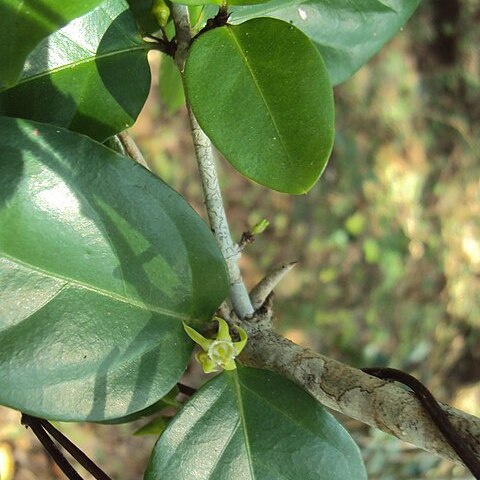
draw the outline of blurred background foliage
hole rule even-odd
[[[409,371],[427,384],[439,399],[480,416],[480,186],[480,6],[478,0],[425,0],[408,24],[387,47],[351,79],[336,89],[336,145],[331,161],[319,183],[305,196],[293,197],[271,192],[244,179],[224,161],[219,161],[222,188],[233,233],[236,238],[264,217],[271,225],[246,251],[241,263],[248,286],[253,286],[274,264],[296,260],[300,262],[276,290],[275,306],[279,329],[295,341],[355,366],[387,365]],[[201,215],[205,216],[185,110],[171,113],[175,106],[161,104],[158,85],[159,56],[151,55],[154,82],[149,100],[132,132],[154,172],[184,195]],[[362,447],[370,479],[472,479],[465,470],[346,418],[341,419]],[[66,425],[62,428],[117,479],[140,479],[155,438],[130,435],[143,423],[122,426]],[[0,412],[0,467],[15,459],[17,480],[61,478],[28,432],[18,425],[18,414],[3,408]]]

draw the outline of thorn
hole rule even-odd
[[[298,262],[285,263],[276,267],[265,276],[250,292],[250,299],[255,310],[259,309],[264,303],[277,285],[292,269]]]

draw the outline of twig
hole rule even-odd
[[[173,2],[171,8],[171,13],[175,26],[177,47],[175,57],[174,59],[177,66],[182,73],[192,38],[191,37],[190,21],[189,16],[188,7],[185,5],[181,5]]]
[[[130,158],[131,158],[136,162],[148,169],[149,169],[148,165],[143,155],[134,141],[128,133],[125,131],[117,134],[117,136],[124,149]]]
[[[370,376],[359,370],[295,344],[265,326],[268,322],[254,321],[242,322],[241,326],[247,331],[248,341],[239,359],[248,366],[272,370],[288,378],[309,392],[313,397],[326,406],[369,425],[376,427],[411,444],[459,463],[462,461],[441,434],[426,412],[422,405],[414,395],[395,384]],[[450,421],[472,451],[476,458],[480,459],[480,419],[446,405],[442,405]]]
[[[65,475],[71,480],[83,480],[82,478],[60,451],[46,432],[40,423],[38,418],[29,416],[29,415],[23,413],[22,416],[21,423],[32,430],[32,431],[49,454]]]
[[[110,140],[112,144],[113,145],[106,145],[108,146],[118,153],[122,155],[128,155],[118,135],[114,135]]]
[[[81,450],[62,433],[54,427],[51,423],[44,419],[38,419],[39,422],[46,431],[62,445],[65,450],[69,452],[78,462],[81,465],[97,480],[111,480],[111,478],[102,470]]]
[[[298,262],[289,262],[276,267],[265,276],[250,292],[250,299],[255,310],[259,309],[264,303],[267,298],[277,285],[292,269]]]
[[[211,228],[227,264],[230,282],[230,298],[234,309],[239,319],[247,318],[253,315],[254,309],[251,303],[239,269],[238,262],[240,255],[238,247],[232,240],[230,233],[217,176],[214,160],[212,144],[200,127],[192,111],[187,104],[188,109],[195,151],[204,194],[206,208]],[[178,46],[175,62],[182,72],[191,39],[187,8],[177,4],[172,4],[172,14],[176,28]]]
[[[238,317],[242,319],[253,315],[254,309],[250,301],[238,264],[240,253],[238,246],[234,244],[231,238],[215,167],[211,142],[201,129],[189,108],[190,121],[199,170],[204,193],[205,203],[211,227],[218,244],[227,264],[230,282],[230,297],[234,309]]]

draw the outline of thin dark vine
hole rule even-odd
[[[65,450],[97,480],[113,480],[94,463],[89,457],[64,435],[49,422],[47,420],[35,417],[22,413],[22,417],[21,422],[26,428],[30,428],[35,435],[52,458],[69,480],[83,480],[83,478],[75,469],[55,444],[50,436],[54,438]]]
[[[381,379],[400,382],[410,388],[421,403],[438,429],[443,435],[445,439],[477,480],[480,480],[480,462],[451,422],[446,413],[425,385],[411,375],[403,371],[391,368],[373,367],[371,368],[362,368],[363,372]]]

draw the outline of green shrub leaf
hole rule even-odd
[[[223,372],[199,390],[171,422],[156,444],[145,475],[145,480],[157,480],[171,478],[181,480],[194,478],[198,480],[279,480],[327,480],[366,479],[366,474],[358,448],[343,427],[308,394],[290,381],[271,372],[239,366],[236,370]]]
[[[192,45],[185,68],[185,82],[188,98],[200,125],[226,159],[240,172],[255,181],[272,189],[288,193],[304,193],[312,187],[324,169],[332,148],[334,114],[333,95],[326,68],[320,55],[308,38],[298,29],[282,21],[260,17],[240,25],[217,28],[199,36]]]
[[[350,77],[391,39],[406,22],[420,4],[420,0],[363,0],[359,1],[343,0],[273,0],[264,5],[239,8],[233,8],[230,20],[234,23],[240,23],[255,17],[266,16],[284,20],[298,27],[312,40],[323,56],[333,85],[337,85]]]
[[[7,116],[24,118],[53,124],[86,134],[100,141],[125,129],[133,124],[148,95],[150,83],[150,72],[146,57],[149,46],[142,39],[138,33],[135,20],[125,0],[107,0],[96,9],[84,16],[75,20],[61,30],[51,35],[39,44],[29,57],[18,84],[12,88],[7,88],[0,92],[0,113]]]
[[[53,419],[102,421],[126,416],[150,406],[170,391],[186,367],[193,344],[184,332],[182,320],[198,327],[207,322],[228,291],[226,267],[209,229],[177,193],[142,167],[85,137],[54,126],[0,117],[0,310],[0,403],[34,415]]]
[[[103,0],[72,0],[68,1],[48,0],[22,1],[18,0],[0,0],[0,59],[0,85],[11,85],[15,83],[23,67],[26,58],[39,42],[51,33],[59,29],[75,18],[82,15],[95,8]]]

